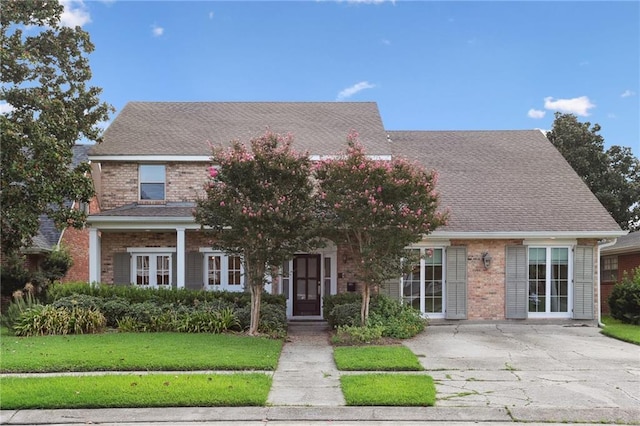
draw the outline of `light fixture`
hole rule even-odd
[[[482,259],[485,270],[488,269],[489,269],[490,265],[491,265],[492,259],[491,255],[487,252],[483,252],[482,255]]]

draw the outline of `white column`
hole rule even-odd
[[[100,282],[100,240],[97,228],[89,228],[89,283],[93,285]]]
[[[185,244],[185,228],[177,228],[177,237],[176,252],[177,260],[176,264],[177,268],[176,274],[177,278],[177,288],[185,288],[185,253],[186,249]]]

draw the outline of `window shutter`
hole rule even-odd
[[[446,311],[445,315],[447,319],[467,319],[467,256],[466,247],[449,247],[446,251]]]
[[[527,246],[508,246],[506,249],[506,287],[505,291],[506,307],[505,317],[509,319],[526,319],[528,311],[528,281]]]
[[[177,289],[177,253],[171,255],[172,269],[171,287],[175,289],[176,287]]]
[[[198,252],[187,252],[185,263],[186,267],[185,288],[193,290],[199,290],[203,288],[203,255]]]
[[[131,284],[131,255],[128,253],[121,252],[119,253],[114,253],[113,262],[113,283],[117,285],[126,285]]]
[[[573,306],[573,319],[594,319],[594,270],[593,247],[589,246],[577,246],[575,249],[574,264],[574,283]]]

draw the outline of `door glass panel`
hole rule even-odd
[[[324,260],[324,295],[326,296],[330,295],[331,289],[331,279],[332,275],[331,266],[331,258],[329,257],[325,257]]]
[[[156,257],[156,285],[170,285],[170,256],[160,255]]]
[[[214,256],[208,256],[208,285],[221,286],[221,256],[216,255]]]
[[[241,285],[241,260],[239,256],[228,256],[228,285],[233,286],[237,286]]]
[[[551,306],[550,308],[551,312],[568,312],[568,291],[569,287],[568,276],[568,248],[552,248],[551,281]]]
[[[545,312],[546,308],[546,248],[529,248],[529,312]]]
[[[309,258],[308,261],[308,276],[311,277],[317,277],[319,276],[318,271],[318,264],[315,258]]]
[[[304,279],[297,279],[296,282],[296,296],[297,300],[306,300],[306,280]]]
[[[295,267],[297,274],[297,276],[302,277],[307,276],[306,265],[306,258],[297,258]]]
[[[150,271],[149,262],[149,256],[136,256],[136,283],[139,285],[149,285],[149,275]]]
[[[425,252],[425,312],[430,313],[442,313],[442,277],[443,272],[442,263],[442,249],[427,249]]]
[[[282,286],[281,293],[286,295],[286,298],[289,299],[289,293],[290,271],[290,265],[289,261],[284,261],[282,267]]]
[[[316,300],[317,298],[317,283],[315,279],[308,279],[307,282],[307,300]]]

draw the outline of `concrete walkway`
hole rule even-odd
[[[333,350],[328,341],[328,330],[325,322],[299,322],[289,324],[288,338],[283,348],[277,369],[274,374],[272,386],[268,399],[268,404],[274,406],[345,406],[345,401],[340,386],[339,375],[333,359]]]

